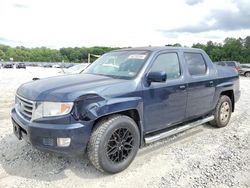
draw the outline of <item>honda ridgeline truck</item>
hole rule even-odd
[[[14,132],[18,139],[24,139],[40,150],[55,152],[68,155],[87,153],[90,161],[97,169],[110,173],[117,173],[127,168],[134,158],[139,148],[145,145],[185,130],[209,122],[216,127],[223,127],[227,125],[240,95],[239,86],[239,77],[238,72],[231,68],[214,65],[206,53],[200,49],[184,48],[150,47],[146,48],[135,48],[123,49],[106,53],[89,66],[82,74],[60,76],[32,81],[21,85],[16,92],[15,105],[11,112]]]

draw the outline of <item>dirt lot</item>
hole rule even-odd
[[[14,103],[14,97],[16,89],[20,84],[30,80],[31,77],[56,73],[59,69],[39,68],[27,68],[27,70],[5,69],[0,69],[0,179],[0,187],[63,187],[152,187],[250,187],[250,79],[245,78],[241,78],[241,89],[242,95],[228,127],[219,129],[213,128],[208,125],[204,125],[148,146],[140,150],[134,161],[128,169],[116,175],[111,175],[100,173],[91,166],[85,155],[73,158],[69,158],[41,152],[34,149],[23,141],[18,141],[16,137],[12,134],[12,125],[10,119],[10,110]]]

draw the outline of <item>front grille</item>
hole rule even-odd
[[[18,112],[22,114],[26,119],[31,120],[34,107],[35,103],[34,102],[19,96],[16,96],[16,104]]]

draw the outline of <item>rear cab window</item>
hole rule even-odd
[[[187,64],[189,74],[192,76],[196,76],[205,75],[207,71],[207,66],[202,54],[200,53],[185,52],[184,55],[185,60]]]

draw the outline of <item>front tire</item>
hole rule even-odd
[[[113,173],[117,173],[127,168],[133,160],[136,155],[139,148],[140,139],[139,130],[134,120],[127,116],[123,115],[113,115],[99,122],[94,129],[90,138],[87,149],[88,157],[92,164],[99,170],[103,172]]]
[[[222,95],[219,100],[216,106],[214,113],[214,120],[209,123],[212,125],[218,127],[225,127],[229,123],[232,111],[232,103],[231,99],[227,96],[226,95]]]

